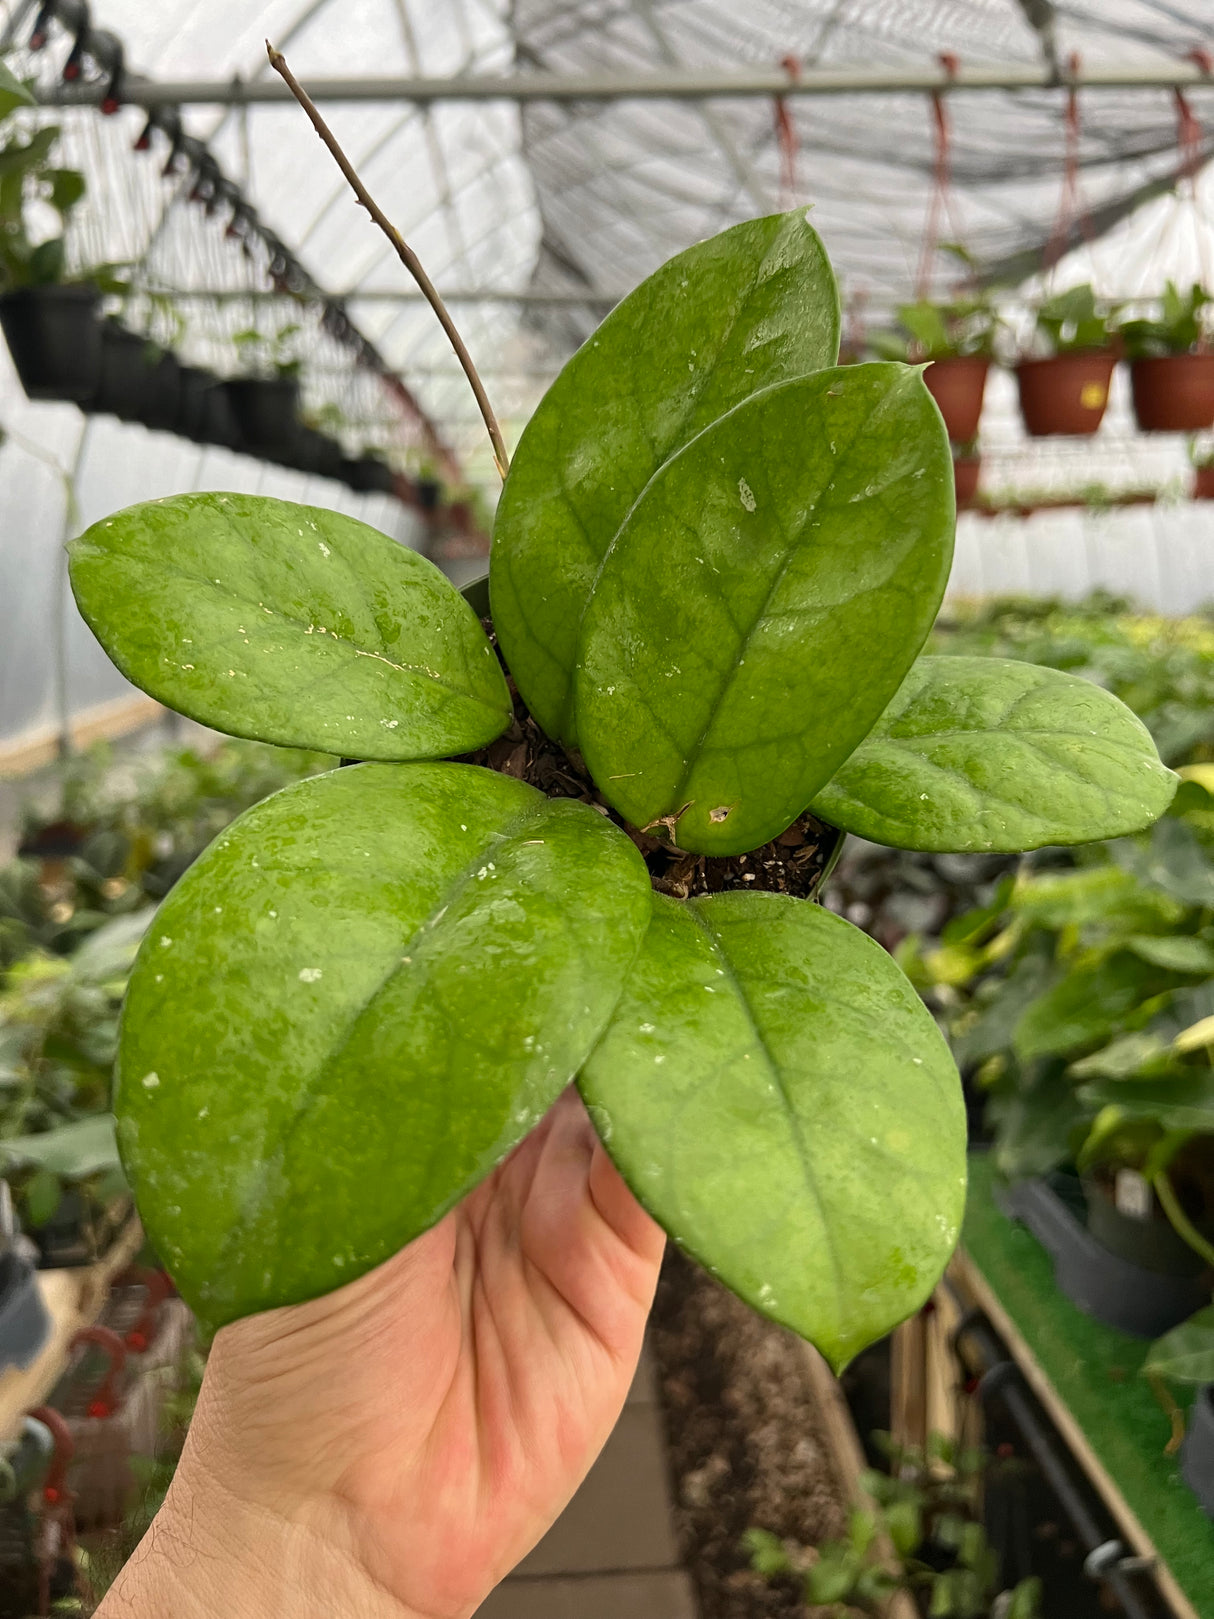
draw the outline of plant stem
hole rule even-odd
[[[1178,1234],[1192,1249],[1210,1265],[1214,1267],[1214,1246],[1196,1230],[1185,1214],[1166,1171],[1160,1170],[1153,1178],[1154,1189],[1168,1219]]]
[[[271,66],[283,79],[309,118],[322,141],[328,148],[359,201],[392,244],[400,259],[430,304],[448,337],[473,391],[492,444],[497,471],[504,481],[509,468],[509,459],[500,427],[474,363],[442,299],[416,255],[372,197],[311,99],[298,82],[282,54],[267,42],[266,47]]]

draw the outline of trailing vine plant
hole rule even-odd
[[[757,1308],[811,1339],[837,1367],[921,1303],[955,1244],[965,1191],[965,1124],[959,1080],[943,1039],[906,977],[872,939],[808,899],[841,828],[903,848],[988,851],[1103,838],[1145,826],[1165,809],[1175,785],[1139,721],[1109,693],[1061,672],[993,659],[917,657],[945,590],[955,524],[950,446],[919,369],[889,362],[836,368],[840,303],[824,249],[801,211],[744,223],[673,258],[621,303],[565,367],[523,433],[497,509],[483,618],[429,562],[348,516],[262,497],[207,492],[144,503],[97,523],[72,546],[71,577],[80,609],[121,671],[158,700],[219,730],[363,761],[279,791],[226,828],[165,900],[136,962],[123,1015],[115,1101],[121,1150],[149,1232],[187,1298],[211,1325],[325,1292],[374,1267],[441,1217],[525,1136],[572,1079],[622,1176],[677,1242]]]

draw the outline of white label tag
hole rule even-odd
[[[1146,1178],[1137,1171],[1129,1168],[1122,1168],[1117,1171],[1115,1181],[1115,1205],[1118,1212],[1129,1218],[1142,1221],[1150,1220],[1152,1212],[1152,1188]]]

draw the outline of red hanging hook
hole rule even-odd
[[[86,1414],[91,1418],[102,1419],[113,1415],[119,1403],[118,1379],[124,1366],[127,1353],[126,1345],[111,1329],[99,1326],[92,1326],[79,1330],[72,1338],[69,1349],[92,1342],[109,1355],[109,1367],[100,1386],[89,1401]]]
[[[930,293],[931,274],[937,249],[941,219],[948,206],[948,196],[951,179],[951,124],[943,89],[938,89],[931,92],[931,110],[934,154],[933,175],[933,191],[926,223],[916,283],[916,298],[922,302]],[[949,82],[955,81],[960,67],[960,58],[952,52],[942,52],[937,58]]]
[[[798,139],[795,122],[788,108],[785,95],[775,95],[773,102],[775,130],[780,163],[780,187],[782,208],[790,208],[796,205]],[[802,74],[799,57],[789,54],[782,58],[780,64],[792,82],[797,82]]]
[[[1045,267],[1052,268],[1068,248],[1072,227],[1077,219],[1085,241],[1092,241],[1090,223],[1082,206],[1079,185],[1080,147],[1082,127],[1077,83],[1081,67],[1079,53],[1072,53],[1068,61],[1067,80],[1069,84],[1065,116],[1065,150],[1063,183],[1055,227],[1043,256]]]

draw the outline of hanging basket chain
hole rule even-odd
[[[1081,65],[1079,54],[1073,52],[1068,61],[1069,85],[1065,117],[1065,152],[1063,181],[1055,227],[1043,255],[1044,268],[1053,269],[1070,245],[1076,221],[1084,241],[1090,246],[1093,240],[1091,223],[1083,203],[1079,179],[1082,125],[1077,83]]]
[[[934,90],[930,97],[934,157],[932,194],[925,227],[916,282],[916,300],[922,302],[930,296],[933,271],[938,248],[941,223],[946,220],[956,230],[951,201],[951,122],[944,91]],[[955,80],[959,69],[959,59],[954,53],[946,52],[940,54],[939,61],[949,80]]]

